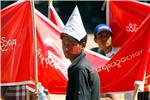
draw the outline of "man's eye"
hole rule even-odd
[[[74,42],[73,42],[70,44],[73,46],[78,44]]]

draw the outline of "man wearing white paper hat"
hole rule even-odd
[[[99,100],[100,91],[100,87],[99,78],[98,74],[94,68],[92,68],[92,64],[86,59],[86,55],[82,52],[86,45],[87,38],[87,34],[85,30],[81,19],[80,14],[78,10],[78,7],[76,6],[67,23],[62,31],[61,37],[62,41],[62,47],[66,58],[71,59],[69,60],[73,63],[69,66],[68,71],[68,78],[69,78],[67,87],[66,100]]]

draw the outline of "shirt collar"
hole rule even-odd
[[[86,56],[86,54],[85,53],[81,53],[75,60],[73,60],[72,64],[69,66],[72,67],[78,63],[82,58]]]
[[[107,57],[111,58],[116,52],[113,47],[112,50],[108,53],[106,54],[106,58]]]
[[[112,48],[112,49],[108,54],[107,52],[106,57],[112,58],[111,57],[119,50],[116,48]]]

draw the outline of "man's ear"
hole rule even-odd
[[[86,42],[83,42],[82,45],[83,48],[87,47],[86,46]]]
[[[97,39],[95,37],[94,39],[95,43],[97,43]]]

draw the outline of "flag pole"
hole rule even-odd
[[[104,10],[106,6],[106,1],[104,0],[103,5],[102,3],[101,11],[105,11]]]
[[[137,100],[138,92],[140,85],[139,84],[135,84],[135,87],[133,96],[132,100]]]
[[[110,2],[109,0],[107,1],[106,2],[106,24],[109,25],[110,24],[109,21],[109,12],[110,6],[109,8]]]
[[[35,84],[35,92],[38,92],[38,68],[37,55],[37,42],[36,29],[36,24],[35,15],[35,11],[34,0],[30,0],[32,1],[31,5],[32,3],[31,9],[32,7],[32,14],[33,28],[33,34],[34,38],[33,36],[34,40],[34,70]]]

